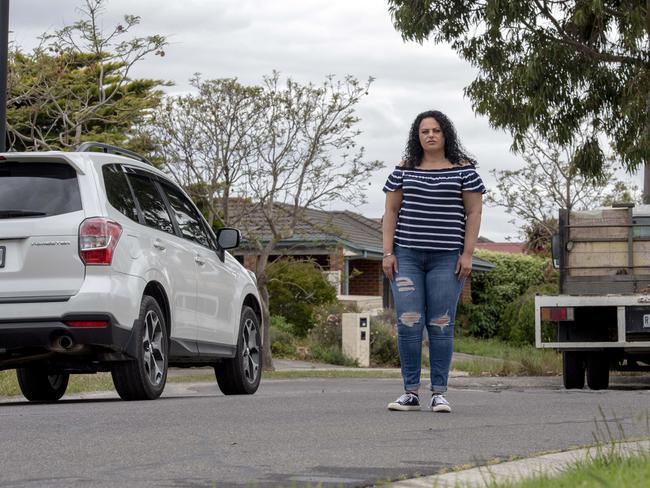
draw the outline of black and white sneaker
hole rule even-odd
[[[434,394],[431,399],[429,407],[433,412],[442,412],[447,413],[451,412],[451,407],[449,403],[446,399],[442,394]]]
[[[411,411],[420,410],[420,404],[418,395],[411,393],[406,393],[401,395],[397,400],[388,404],[388,410],[405,411]]]

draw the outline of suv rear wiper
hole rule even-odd
[[[41,216],[48,215],[44,212],[35,211],[27,210],[17,210],[11,209],[13,210],[0,210],[0,218],[26,217],[37,216]]]

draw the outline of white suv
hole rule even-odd
[[[261,311],[259,295],[253,276],[225,250],[238,246],[240,235],[236,229],[222,228],[215,235],[188,196],[164,174],[133,153],[100,143],[84,143],[78,152],[1,153],[0,158],[0,370],[16,368],[20,389],[29,401],[56,401],[65,393],[70,373],[111,372],[116,390],[124,400],[155,399],[163,392],[169,367],[214,366],[217,382],[223,394],[251,394],[257,390],[261,375]]]

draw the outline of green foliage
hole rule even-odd
[[[313,359],[324,363],[352,367],[359,367],[358,360],[354,360],[344,355],[341,349],[341,345],[332,345],[328,346],[316,343],[310,345],[309,351],[312,358]]]
[[[473,375],[509,376],[514,375],[524,375],[537,376],[562,374],[562,362],[561,355],[554,350],[548,349],[538,349],[531,345],[512,344],[495,338],[491,339],[477,338],[466,336],[456,336],[454,343],[454,351],[469,354],[475,356],[472,360],[467,361],[459,360],[453,362],[453,367],[466,371]]]
[[[371,317],[370,324],[370,360],[371,366],[380,367],[400,367],[400,362],[396,336],[393,325],[395,322],[394,310],[388,310],[385,314]]]
[[[467,332],[472,335],[480,337],[493,337],[497,335],[506,309],[509,304],[517,300],[529,287],[553,280],[549,275],[549,262],[539,257],[476,250],[476,255],[496,265],[492,271],[485,273],[477,273],[473,276],[472,285],[472,303],[461,305],[460,312],[467,323]]]
[[[327,346],[331,346],[340,345],[342,340],[342,313],[347,312],[357,312],[356,307],[336,301],[316,307],[314,311],[315,325],[309,332],[309,339],[310,343],[316,343]]]
[[[290,324],[281,316],[273,315],[275,316],[271,316],[270,333],[271,350],[274,357],[287,358],[295,358],[299,357],[298,350],[295,342],[295,338],[292,334],[292,325]]]
[[[292,332],[299,337],[305,337],[316,322],[315,308],[320,305],[336,302],[336,291],[323,275],[315,263],[311,261],[300,261],[290,258],[284,258],[275,261],[267,266],[266,271],[268,278],[268,287],[270,298],[270,315],[282,315],[292,326]]]
[[[525,344],[534,345],[535,341],[535,309],[534,302],[536,294],[545,295],[550,295],[559,293],[559,288],[557,283],[546,283],[533,286],[527,289],[524,294],[505,307],[499,325],[498,336],[511,344],[517,345],[521,345]]]
[[[105,33],[100,30],[103,0],[86,0],[84,8],[79,10],[85,18],[54,32],[43,34],[43,44],[30,53],[24,53],[17,49],[11,51],[9,61],[7,115],[9,147],[15,151],[69,149],[86,140],[94,140],[142,151],[148,149],[146,140],[135,136],[134,127],[141,122],[145,113],[159,104],[162,94],[160,87],[169,84],[159,80],[128,78],[132,67],[149,54],[164,56],[165,37],[159,36],[125,38],[130,29],[140,23],[138,17],[125,16],[124,23],[115,27],[112,32]]]
[[[315,326],[310,330],[308,339],[309,345],[309,354],[313,359],[330,364],[334,364],[350,366],[358,366],[357,362],[345,356],[342,352],[342,313],[347,310],[344,305],[338,302],[327,304],[316,308],[314,316],[316,321]]]
[[[650,153],[650,112],[646,109],[650,88],[650,51],[646,0],[613,0],[591,1],[579,0],[556,2],[457,0],[444,1],[389,0],[389,7],[396,28],[404,38],[421,42],[429,39],[437,43],[448,43],[464,58],[478,69],[479,75],[465,90],[476,112],[488,116],[493,127],[509,129],[515,138],[514,148],[522,147],[524,135],[531,127],[551,141],[566,145],[589,124],[592,133],[607,134],[615,151],[626,168],[633,170],[645,163]],[[574,162],[583,174],[595,175],[599,174],[605,159],[596,137],[583,142]]]
[[[515,482],[492,484],[492,488],[564,488],[587,487],[641,487],[647,485],[647,481],[650,477],[650,453],[646,447],[640,447],[636,454],[630,455],[622,454],[622,449],[618,449],[613,439],[608,445],[598,447],[599,452],[586,459],[577,462],[573,465],[562,470],[560,474],[552,473],[541,473],[531,478]]]

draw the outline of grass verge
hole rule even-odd
[[[563,488],[586,487],[612,487],[621,488],[646,486],[650,477],[650,453],[633,456],[626,456],[603,453],[593,459],[579,462],[559,475],[555,476],[546,474],[513,483],[489,483],[488,488]]]
[[[326,371],[305,369],[307,370],[263,372],[263,380],[272,380],[307,378],[401,378],[399,371],[391,372],[370,369],[348,370],[332,370]],[[114,387],[110,373],[99,373],[84,375],[71,375],[69,385],[65,393],[76,393],[96,391],[113,391]],[[14,370],[0,371],[0,396],[16,396],[21,394]],[[215,382],[215,376],[211,373],[200,373],[168,377],[167,383]]]
[[[479,357],[470,361],[455,361],[453,367],[475,376],[489,375],[504,376],[529,375],[531,376],[556,375],[562,374],[562,357],[556,351],[547,349],[538,349],[530,345],[515,346],[496,339],[481,339],[470,337],[457,337],[455,340],[454,351],[479,356]],[[495,362],[492,358],[501,359]]]

